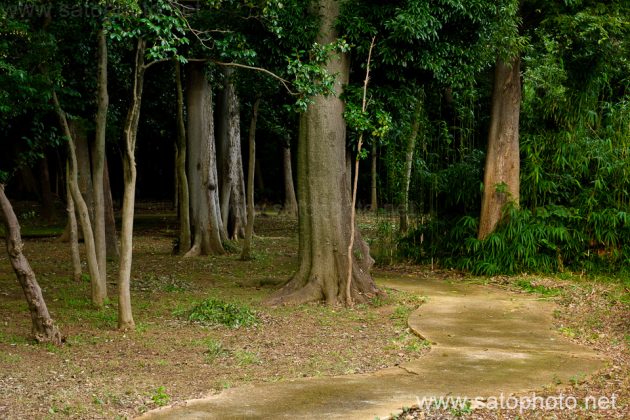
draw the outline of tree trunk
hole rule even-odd
[[[371,156],[371,203],[370,207],[371,211],[375,213],[378,211],[377,190],[377,144],[375,139],[372,145]]]
[[[104,182],[105,214],[105,218],[106,222],[105,226],[106,240],[106,252],[108,259],[115,260],[119,258],[120,253],[117,235],[116,224],[109,175],[107,160],[106,158],[104,168]]]
[[[191,222],[193,229],[193,242],[192,246],[185,256],[190,257],[199,255],[216,254],[224,253],[221,234],[223,228],[218,200],[217,164],[215,148],[212,102],[212,92],[205,73],[204,65],[200,63],[190,63],[187,94],[188,126],[188,179],[190,196],[191,216]]]
[[[227,67],[224,71],[224,88],[220,98],[220,114],[218,128],[217,156],[220,156],[219,185],[219,190],[222,219],[227,229],[227,234],[230,239],[243,238],[246,221],[246,211],[245,188],[241,148],[239,102],[233,82],[233,69]]]
[[[0,207],[5,228],[5,233],[7,252],[12,266],[22,288],[30,311],[32,323],[32,333],[35,339],[39,343],[51,343],[59,346],[62,342],[61,334],[50,316],[40,288],[37,282],[36,277],[28,261],[22,252],[23,244],[20,233],[20,227],[17,218],[9,201],[4,192],[4,184],[0,184]]]
[[[77,225],[74,201],[72,198],[71,189],[71,179],[69,163],[66,166],[67,204],[67,208],[69,232],[69,239],[71,250],[71,254],[73,270],[73,278],[76,282],[81,280],[82,271],[79,248]]]
[[[105,30],[101,28],[98,33],[98,59],[97,82],[97,110],[95,120],[95,139],[92,151],[92,183],[94,203],[93,217],[94,233],[99,271],[103,279],[106,279],[107,244],[106,233],[105,207],[104,176],[107,115],[109,103],[107,71],[107,64],[108,56]]]
[[[88,209],[91,222],[94,223],[94,193],[92,181],[92,174],[90,153],[90,149],[84,120],[79,123],[70,122],[73,132],[73,139],[75,147],[77,163],[77,174],[78,186]],[[94,224],[91,228],[94,229]]]
[[[242,260],[247,260],[251,259],[251,247],[255,215],[254,206],[254,182],[256,154],[256,149],[255,140],[257,123],[258,111],[261,99],[257,97],[253,105],[252,116],[249,132],[249,157],[248,168],[247,191],[247,222],[243,247],[241,257]]]
[[[42,217],[45,221],[50,222],[54,215],[55,211],[55,207],[54,198],[51,187],[48,160],[45,155],[38,161],[40,179],[41,189]]]
[[[484,239],[493,232],[501,219],[504,207],[509,201],[518,206],[520,183],[519,124],[521,93],[520,68],[520,57],[514,57],[509,63],[505,63],[500,59],[496,60],[495,77],[492,101],[492,110],[484,177],[484,186],[478,238]]]
[[[135,328],[132,312],[130,290],[130,283],[133,252],[133,229],[136,182],[137,173],[136,168],[135,151],[143,90],[145,67],[144,57],[146,46],[144,39],[139,38],[137,42],[134,71],[133,92],[123,131],[124,142],[123,163],[124,187],[122,213],[121,246],[121,252],[118,285],[119,300],[118,309],[118,328],[124,330]]]
[[[90,216],[88,207],[80,191],[78,179],[78,171],[77,152],[75,142],[75,134],[83,130],[72,121],[68,121],[66,116],[60,105],[56,94],[53,90],[53,100],[56,112],[63,130],[64,134],[67,138],[70,164],[70,178],[69,185],[73,200],[78,209],[79,219],[82,228],[84,240],[86,248],[86,255],[91,282],[92,301],[98,308],[102,307],[107,296],[106,279],[100,275],[96,254],[96,250]]]
[[[405,158],[405,163],[403,177],[403,188],[401,200],[401,205],[399,210],[400,220],[400,224],[399,229],[401,234],[405,234],[408,230],[409,224],[409,193],[410,187],[414,153],[417,139],[420,130],[424,101],[424,92],[422,89],[417,100],[413,116],[412,129],[408,140]]]
[[[190,214],[190,205],[188,185],[188,181],[186,173],[186,133],[184,117],[184,100],[181,73],[181,66],[179,61],[175,60],[175,70],[177,97],[177,132],[176,155],[177,204],[180,228],[179,241],[179,248],[180,252],[185,253],[190,249],[191,245]]]
[[[284,182],[285,198],[283,208],[283,213],[293,217],[297,216],[298,207],[295,193],[292,169],[292,163],[290,143],[288,140],[282,147],[283,151]]]
[[[345,303],[348,254],[351,213],[350,184],[346,163],[346,128],[343,116],[344,104],[339,98],[343,84],[348,82],[349,58],[343,54],[334,54],[325,68],[329,74],[339,75],[335,84],[336,95],[314,97],[314,102],[301,117],[298,153],[299,268],[291,280],[281,289],[268,299],[267,303],[272,305],[285,304],[298,304],[306,302],[323,300],[332,305]],[[373,263],[367,244],[363,241],[357,228],[353,248],[351,294],[353,302],[360,303],[379,293],[370,275],[369,271]],[[317,42],[324,45],[333,42],[338,38],[334,26],[339,13],[340,0],[320,0],[319,4],[322,18]]]

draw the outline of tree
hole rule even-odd
[[[219,191],[222,219],[227,230],[227,236],[231,239],[243,238],[245,233],[244,229],[247,223],[244,174],[242,160],[240,130],[240,106],[234,83],[234,70],[228,67],[223,70],[224,80],[223,89],[219,97],[219,114],[217,128],[217,155],[219,179]]]
[[[61,344],[62,338],[49,313],[40,288],[37,281],[34,273],[27,259],[22,252],[24,245],[21,238],[19,224],[10,202],[5,194],[5,188],[4,184],[0,184],[0,208],[5,228],[5,232],[7,252],[12,266],[25,295],[31,316],[32,324],[32,332],[35,339],[38,343],[51,343],[57,345]]]
[[[255,143],[257,123],[258,111],[261,100],[259,96],[257,96],[252,107],[252,114],[248,136],[249,140],[248,144],[249,148],[249,156],[247,178],[247,224],[245,230],[245,234],[241,257],[242,260],[247,260],[251,259],[251,246],[253,234],[255,214],[254,203],[254,181],[256,158],[256,143]]]
[[[306,302],[323,300],[332,305],[346,303],[347,254],[350,237],[351,202],[350,197],[350,177],[346,163],[346,125],[343,117],[344,105],[340,97],[343,84],[348,82],[349,60],[346,54],[340,52],[329,55],[327,63],[320,66],[330,74],[338,75],[334,85],[335,96],[316,96],[301,117],[298,147],[299,268],[290,281],[269,299],[268,304],[298,304]],[[369,272],[373,263],[368,247],[357,230],[353,249],[352,266],[351,301],[362,302],[379,293]],[[319,0],[314,7],[315,13],[321,14],[320,27],[317,42],[322,45],[336,43],[338,35],[334,25],[339,15],[340,0]]]
[[[521,92],[520,58],[516,57],[505,63],[501,58],[497,62],[495,72],[494,86],[492,98],[491,124],[489,133],[484,176],[484,187],[478,235],[479,239],[484,239],[493,232],[501,219],[505,205],[510,202],[518,206],[520,194],[519,120],[520,114]]]
[[[224,232],[219,204],[217,171],[211,87],[206,76],[204,63],[193,62],[189,64],[188,90],[188,147],[190,159],[188,159],[188,175],[191,209],[191,223],[193,227],[193,243],[191,249],[185,254],[189,257],[199,255],[220,254],[225,252],[222,243],[222,232]]]

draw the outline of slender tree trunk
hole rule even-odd
[[[246,221],[246,211],[245,188],[241,150],[239,101],[233,81],[233,69],[225,68],[224,88],[220,98],[220,115],[218,129],[218,155],[221,161],[219,176],[220,186],[219,190],[222,219],[226,225],[228,237],[232,239],[243,238]]]
[[[64,133],[67,138],[70,163],[70,180],[69,184],[72,197],[78,209],[79,219],[82,228],[86,251],[87,262],[91,280],[92,298],[92,302],[98,307],[102,307],[107,296],[107,290],[105,278],[100,275],[96,254],[96,250],[90,216],[88,207],[83,197],[79,188],[77,155],[75,143],[75,135],[76,131],[74,122],[69,122],[65,114],[61,108],[56,94],[53,90],[53,100],[58,117]]]
[[[145,39],[139,38],[137,42],[134,70],[133,92],[123,131],[124,141],[123,166],[124,182],[124,190],[122,212],[121,247],[121,252],[118,285],[119,300],[118,311],[118,327],[123,330],[132,329],[136,326],[133,319],[130,292],[130,283],[133,253],[133,233],[136,181],[137,176],[135,154],[138,127],[140,115],[144,81],[144,76],[146,68],[144,59],[146,44]]]
[[[375,140],[372,145],[371,156],[371,203],[370,208],[375,214],[378,210],[377,191],[377,144]]]
[[[424,101],[424,92],[421,91],[416,103],[416,105],[413,116],[412,129],[408,140],[405,158],[405,163],[403,177],[403,187],[401,205],[399,210],[400,218],[400,224],[399,229],[401,234],[408,232],[409,222],[409,193],[410,187],[414,153],[417,139],[420,130]]]
[[[495,71],[495,77],[492,101],[492,109],[484,178],[484,188],[478,237],[483,240],[494,231],[502,216],[503,208],[509,201],[518,206],[520,185],[519,125],[521,94],[520,67],[520,57],[515,57],[508,63],[504,63],[501,59],[497,60]]]
[[[41,189],[42,212],[42,216],[45,221],[50,222],[54,215],[55,211],[54,199],[51,187],[48,160],[45,155],[38,161],[40,179]]]
[[[348,262],[347,252],[350,239],[351,206],[349,174],[346,165],[346,128],[343,116],[344,104],[339,98],[343,84],[348,82],[349,64],[348,58],[345,54],[331,55],[329,63],[325,67],[329,74],[339,75],[335,84],[336,95],[314,97],[314,102],[301,117],[298,150],[299,267],[293,278],[266,302],[271,305],[300,303],[323,300],[332,305],[345,303]],[[373,263],[368,247],[356,229],[352,257],[352,286],[350,295],[355,303],[364,302],[379,292],[370,275],[369,271]],[[317,42],[324,45],[333,42],[337,39],[335,23],[339,14],[340,0],[320,0],[317,5],[322,18]]]
[[[199,255],[216,254],[224,253],[221,235],[223,229],[218,201],[217,165],[214,136],[214,127],[212,105],[212,92],[206,76],[203,64],[199,63],[191,63],[189,67],[187,108],[188,112],[188,177],[191,211],[191,220],[193,228],[193,242],[192,246],[185,256],[190,257]]]
[[[184,99],[181,75],[181,64],[176,59],[175,64],[175,70],[177,97],[177,124],[178,130],[177,134],[176,153],[177,204],[180,228],[179,241],[179,250],[183,253],[187,252],[191,247],[190,204],[188,185],[188,181],[186,173],[186,156],[187,152],[186,141],[186,133],[184,117]]]
[[[119,258],[120,252],[118,242],[115,217],[109,175],[108,164],[106,159],[104,167],[104,176],[105,220],[106,245],[107,249],[106,252],[108,259],[115,260]]]
[[[283,151],[284,184],[285,198],[282,212],[293,217],[297,216],[298,207],[295,193],[292,169],[292,161],[290,144],[288,140],[282,147]]]
[[[243,247],[241,257],[242,260],[247,260],[251,259],[251,248],[253,233],[255,215],[254,206],[254,178],[255,172],[256,150],[255,140],[257,123],[258,111],[261,99],[257,97],[253,105],[252,116],[249,133],[249,159],[248,166],[247,189],[247,222]]]
[[[71,127],[74,131],[73,139],[75,147],[77,163],[77,177],[78,185],[89,212],[91,222],[94,223],[94,194],[92,179],[92,174],[90,153],[90,149],[84,120],[79,124],[71,123]],[[92,228],[94,231],[94,224],[92,224]]]
[[[67,194],[67,208],[69,232],[69,238],[73,270],[73,278],[76,282],[81,280],[82,271],[79,248],[77,225],[74,201],[71,192],[71,179],[69,161],[66,166]]]
[[[17,218],[9,201],[5,194],[4,185],[0,183],[0,207],[5,228],[5,233],[7,252],[12,266],[22,288],[30,311],[32,323],[32,333],[36,341],[40,343],[51,343],[59,346],[62,342],[61,334],[50,316],[40,288],[35,275],[28,261],[22,252],[24,245],[21,238],[20,231],[20,227]]]
[[[98,63],[97,86],[97,111],[95,121],[95,139],[94,146],[92,150],[92,180],[94,200],[94,232],[98,265],[101,276],[105,279],[106,275],[107,248],[105,210],[104,176],[107,115],[109,103],[107,71],[107,63],[108,57],[106,35],[104,29],[101,28],[98,33]]]

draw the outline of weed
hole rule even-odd
[[[221,342],[212,338],[208,338],[205,343],[206,345],[205,358],[207,363],[212,363],[218,358],[224,357],[229,354],[229,350],[226,349]]]
[[[80,278],[82,282],[89,283],[90,283],[91,279],[89,274],[85,273],[82,273]]]
[[[239,350],[234,353],[234,356],[239,366],[247,366],[255,364],[260,364],[261,361],[257,354],[249,351],[243,350]]]
[[[555,288],[551,288],[543,285],[536,285],[529,281],[524,279],[520,279],[516,281],[515,285],[525,291],[529,293],[537,293],[542,295],[546,297],[556,296],[560,294],[560,290]]]
[[[235,328],[252,326],[258,323],[258,319],[254,311],[244,305],[236,303],[228,303],[216,298],[209,298],[193,306],[193,307],[188,313],[184,313],[189,321],[199,323],[205,325],[224,325],[231,328]]]
[[[160,386],[154,391],[152,397],[151,395],[151,399],[157,406],[161,407],[164,406],[168,404],[170,400],[170,396],[166,393],[166,390],[164,386]]]

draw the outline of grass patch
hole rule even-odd
[[[252,326],[258,324],[258,318],[253,310],[251,310],[248,306],[236,303],[229,303],[219,299],[213,298],[209,298],[194,305],[191,310],[187,311],[176,310],[176,315],[184,315],[189,321],[210,326],[223,325],[232,328],[236,328]]]
[[[555,288],[548,287],[543,285],[536,285],[532,282],[524,279],[520,279],[515,282],[515,286],[523,290],[528,293],[536,293],[546,297],[551,297],[556,296],[560,294],[560,290]]]

